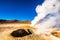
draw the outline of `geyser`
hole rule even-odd
[[[37,15],[34,19],[34,20],[31,21],[32,25],[31,23],[31,26],[37,28],[37,30],[33,32],[36,34],[44,33],[46,31],[50,31],[47,29],[54,28],[60,29],[60,25],[59,27],[60,23],[60,0],[46,0],[41,4],[43,5],[37,5],[36,9]],[[58,21],[57,22],[57,20],[58,20]]]

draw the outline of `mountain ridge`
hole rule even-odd
[[[6,20],[0,19],[0,24],[3,23],[24,23],[31,24],[31,21],[29,20],[24,21],[20,20]]]

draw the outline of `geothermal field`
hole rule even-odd
[[[34,34],[32,30],[36,30],[36,28],[30,27],[30,24],[31,24],[30,21],[27,21],[24,23],[21,22],[21,23],[18,23],[18,22],[12,22],[10,21],[11,22],[7,21],[8,23],[5,22],[5,23],[0,24],[1,26],[0,26],[0,40],[52,40],[51,37],[48,34],[45,34],[43,33],[43,34],[39,34],[39,35]],[[23,30],[24,29],[26,32],[28,29],[32,31],[30,31],[31,33],[30,33],[27,35],[27,33],[24,32],[24,33],[20,34],[21,36],[13,36],[10,34],[13,33],[13,31],[16,31],[16,30],[21,29]],[[60,37],[60,34],[58,35],[56,33],[54,34],[56,36],[57,35],[57,37]],[[17,33],[15,35],[17,35]],[[18,33],[20,32],[21,33],[20,31]],[[24,34],[26,34],[24,35]],[[22,32],[23,32],[23,31]]]
[[[1,23],[0,23],[0,40],[52,40],[52,37],[51,37],[52,35],[54,36],[60,38],[60,32],[57,32],[57,30],[55,29],[53,30],[53,32],[51,32],[51,34],[48,34],[48,31],[47,34],[44,33],[38,34],[38,35],[34,33],[37,29],[35,28],[30,26],[31,25],[31,22],[30,21],[20,22],[19,24],[17,20],[16,22],[14,21],[14,22],[13,21],[6,21],[6,22],[3,21],[4,23],[1,22],[0,20]],[[20,30],[18,31],[18,30]],[[26,33],[26,32],[28,32]],[[7,23],[6,23],[7,22]],[[24,31],[25,31],[25,32]],[[20,34],[19,33],[20,33]],[[55,39],[55,38],[54,39]],[[60,40],[60,39],[59,40]]]
[[[24,21],[12,20],[14,21],[8,20],[0,20],[0,40],[60,40],[60,0],[46,0],[41,4],[43,5],[37,5],[36,10],[37,16],[31,21]],[[33,16],[33,15],[32,14],[32,16]]]

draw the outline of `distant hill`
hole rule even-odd
[[[0,23],[0,24],[7,23],[20,23],[31,24],[31,21],[27,20],[27,21],[15,20],[2,20],[1,18]]]

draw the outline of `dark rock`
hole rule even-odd
[[[19,29],[17,30],[12,32],[11,35],[11,36],[16,37],[24,37],[24,36],[32,34],[30,30],[28,28],[26,32],[24,29]],[[28,31],[28,32],[27,33],[27,31]]]

